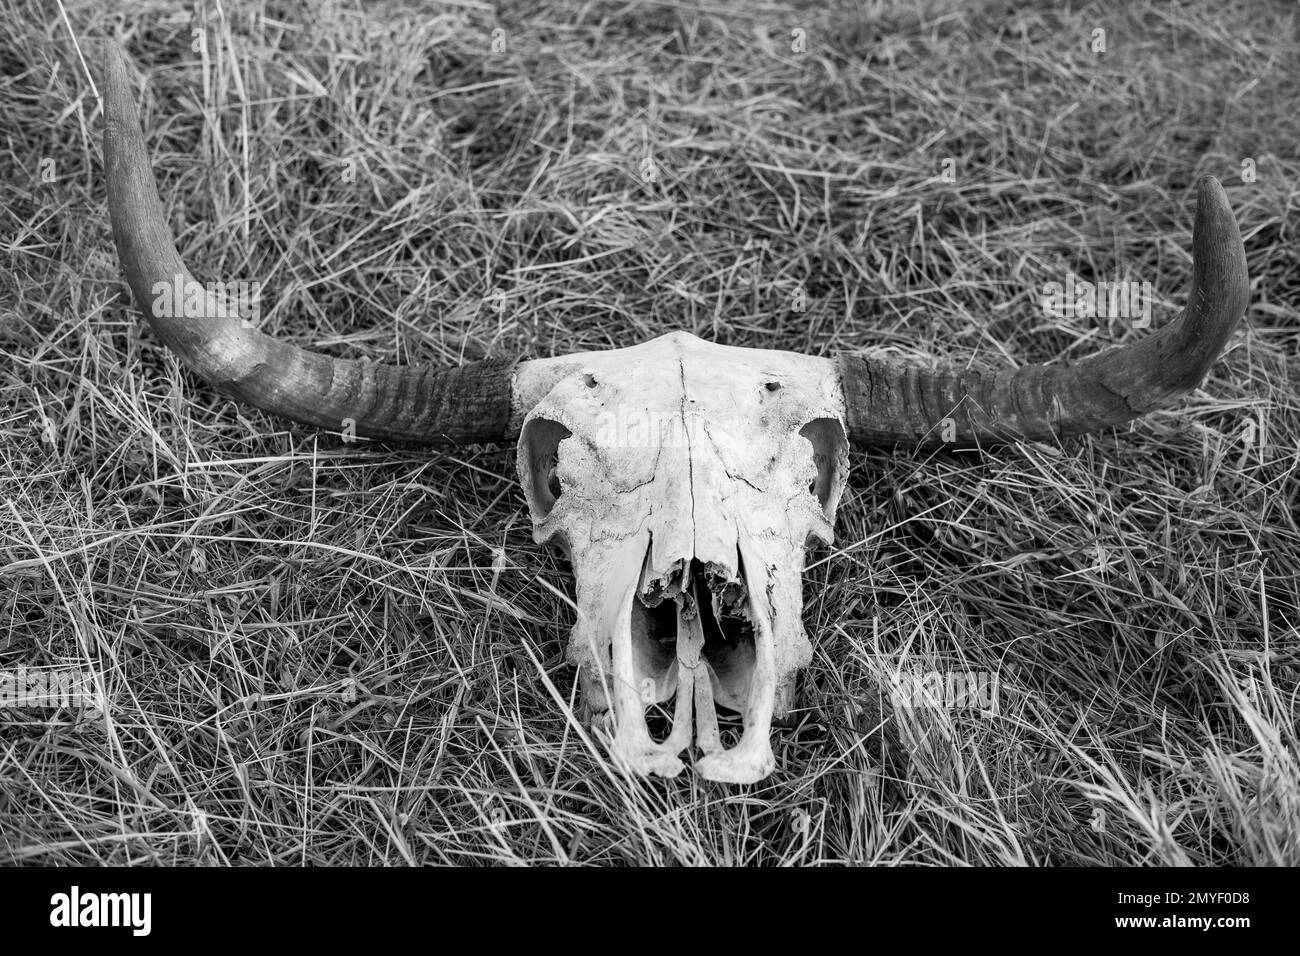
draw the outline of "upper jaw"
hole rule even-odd
[[[680,755],[693,745],[699,756],[693,767],[703,778],[726,783],[754,783],[771,773],[775,762],[769,739],[777,681],[773,629],[765,602],[766,582],[748,571],[741,550],[734,567],[685,557],[656,570],[648,548],[636,577],[624,576],[622,587],[609,589],[607,624],[611,625],[611,667],[609,695],[614,712],[613,751],[636,773],[676,777],[685,767]],[[729,748],[723,746],[716,712],[719,705],[740,713],[744,725],[739,742]],[[646,720],[646,708],[675,698],[670,728],[663,740],[653,738]]]

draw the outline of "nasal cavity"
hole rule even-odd
[[[744,564],[737,554],[737,574],[732,575],[724,568],[711,564],[705,565],[693,579],[695,603],[699,613],[705,640],[703,656],[708,663],[715,679],[714,701],[719,707],[742,713],[749,691],[756,655],[754,626],[750,616]]]
[[[673,669],[678,638],[678,618],[681,600],[689,595],[682,590],[689,586],[687,566],[682,562],[675,562],[662,573],[656,573],[652,566],[653,546],[652,542],[647,548],[642,568],[637,601],[632,602],[630,629],[634,674],[642,702],[646,707],[646,726],[653,740],[661,744],[667,741],[673,729],[675,714],[666,705],[677,688],[678,676]]]

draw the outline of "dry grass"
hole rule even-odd
[[[440,453],[350,444],[236,407],[180,369],[132,309],[113,254],[100,157],[101,117],[59,9],[39,0],[0,0],[0,434],[0,664],[89,670],[109,700],[105,719],[29,709],[0,712],[0,858],[18,862],[368,864],[514,862],[639,863],[1300,864],[1300,848],[1297,346],[1298,43],[1293,3],[1086,4],[1069,13],[997,3],[560,3],[459,4],[291,2],[208,4],[66,2],[77,41],[115,33],[146,78],[145,131],[182,252],[201,278],[260,278],[272,292],[264,329],[335,354],[428,364],[619,346],[681,327],[718,342],[818,352],[865,348],[993,363],[1069,359],[1146,334],[1121,321],[1047,319],[1037,305],[1040,287],[1067,274],[1152,281],[1169,322],[1187,290],[1194,178],[1218,174],[1241,221],[1253,285],[1247,321],[1204,386],[1179,407],[1094,439],[969,455],[857,454],[834,546],[809,561],[805,620],[817,646],[793,722],[776,733],[777,773],[753,788],[624,777],[572,718],[573,672],[562,660],[574,586],[558,556],[532,543],[509,448]],[[996,715],[895,706],[891,673],[993,671],[1001,684]],[[1107,54],[1087,49],[1093,27],[1107,29]],[[206,28],[207,54],[191,51],[193,26]],[[807,53],[790,51],[794,27],[807,30]],[[946,157],[956,160],[956,183],[936,179]],[[1242,441],[1251,418],[1264,440]]]

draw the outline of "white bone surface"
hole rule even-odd
[[[802,623],[802,570],[810,538],[828,543],[847,468],[843,394],[832,361],[793,353],[719,346],[678,331],[635,347],[528,362],[516,372],[515,393],[521,427],[518,466],[538,541],[558,544],[572,560],[579,615],[568,645],[570,659],[579,666],[588,709],[614,709],[612,750],[632,771],[673,777],[685,767],[681,755],[695,746],[695,771],[710,780],[749,784],[769,775],[775,764],[770,741],[771,721],[791,706],[796,673],[812,656]],[[718,728],[716,704],[740,713],[744,727],[737,745],[725,750]],[[671,730],[657,743],[646,722],[646,708],[675,698]],[[748,623],[748,636],[722,641],[714,608]],[[561,493],[553,497],[552,469]],[[812,439],[799,433],[813,422]]]

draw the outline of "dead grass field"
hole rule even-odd
[[[197,864],[1300,864],[1298,481],[1300,39],[1293,2],[1111,4],[659,2],[419,3],[64,1],[0,0],[0,670],[55,667],[91,673],[108,701],[105,715],[0,709],[0,859],[15,863]],[[1093,438],[968,454],[856,453],[834,545],[811,555],[804,617],[816,649],[793,721],[776,732],[777,772],[755,787],[626,778],[573,717],[574,670],[563,661],[574,586],[559,556],[533,543],[508,447],[439,452],[351,443],[236,406],[186,372],[139,319],[115,261],[101,162],[102,118],[76,51],[104,34],[122,39],[136,74],[147,143],[182,253],[199,278],[259,278],[271,292],[262,329],[336,355],[433,364],[628,345],[679,327],[721,343],[829,353],[871,349],[992,364],[1071,359],[1148,334],[1125,320],[1049,319],[1038,304],[1043,283],[1079,276],[1152,282],[1157,327],[1174,318],[1189,286],[1194,179],[1219,176],[1242,227],[1253,286],[1245,322],[1205,384],[1180,406]],[[897,706],[891,674],[995,673],[997,713]]]

